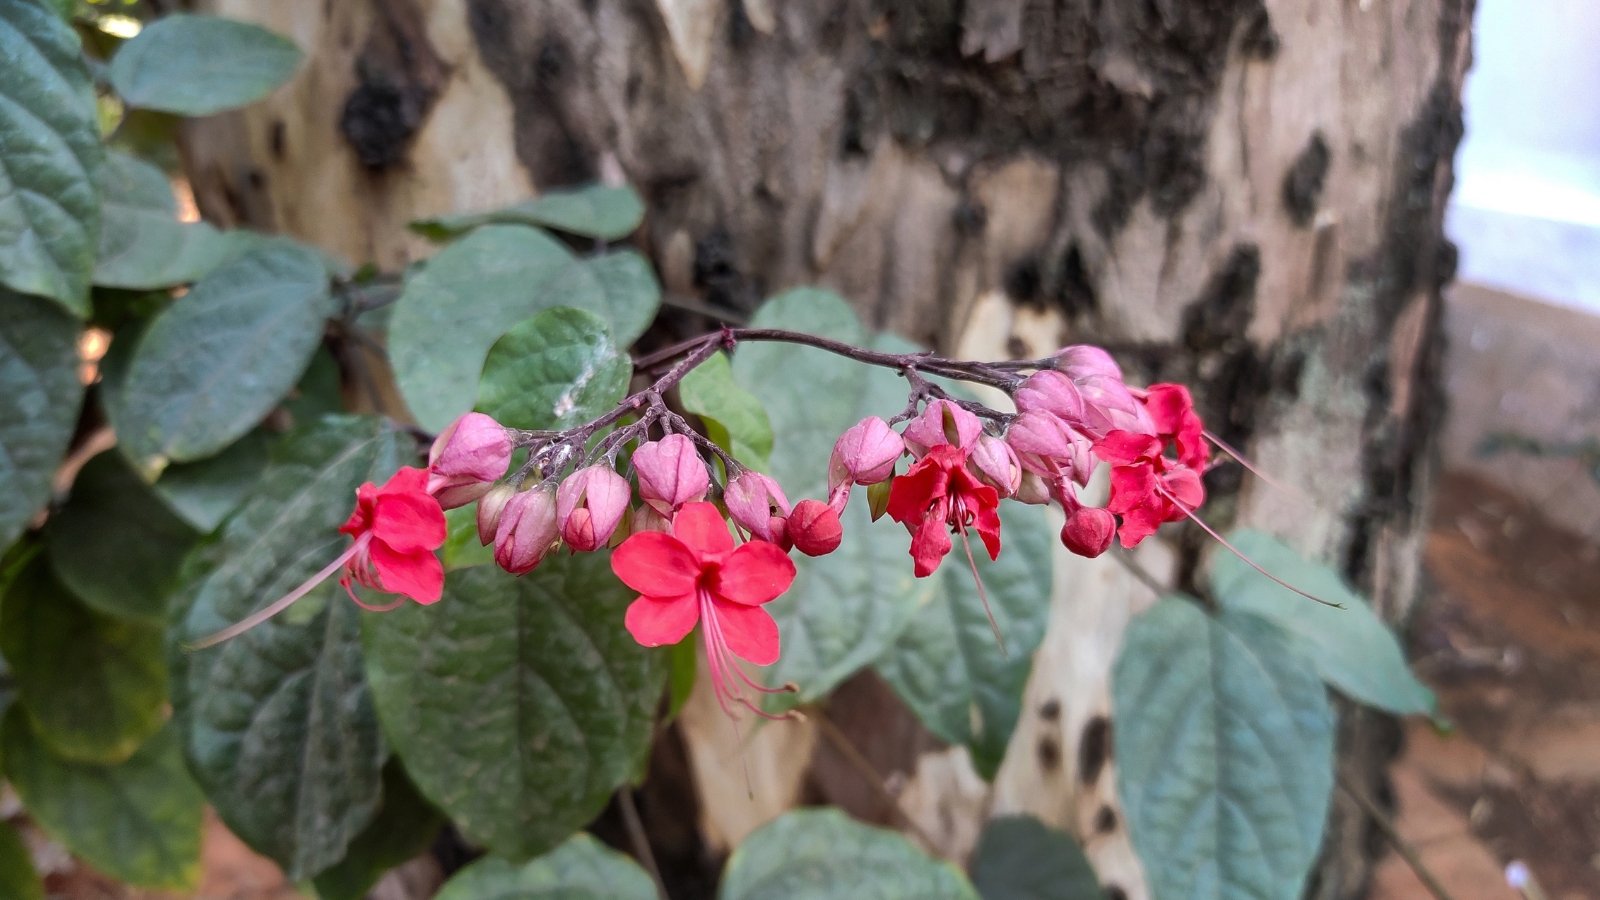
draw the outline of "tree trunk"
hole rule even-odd
[[[670,293],[737,311],[786,286],[820,282],[850,298],[871,323],[947,350],[978,357],[1039,356],[1068,341],[1101,341],[1122,348],[1132,378],[1190,380],[1212,427],[1294,490],[1276,491],[1226,468],[1210,475],[1212,525],[1255,524],[1336,562],[1389,619],[1402,619],[1417,592],[1421,538],[1441,410],[1439,292],[1455,261],[1439,226],[1461,124],[1459,94],[1468,53],[1471,0],[949,0],[912,4],[865,0],[602,0],[544,4],[503,0],[369,0],[362,2],[207,0],[209,10],[259,21],[293,37],[310,55],[297,79],[264,104],[190,126],[184,147],[201,209],[217,221],[283,230],[350,258],[394,271],[429,249],[403,227],[412,218],[510,203],[547,187],[618,177],[640,188],[651,211],[639,239]],[[1135,898],[1147,893],[1119,817],[1110,757],[1109,668],[1128,617],[1154,598],[1115,563],[1063,560],[1050,626],[1010,755],[991,791],[919,729],[882,685],[865,675],[843,688],[829,715],[881,771],[895,771],[899,800],[947,855],[969,850],[978,814],[1025,810],[1080,835],[1104,882]],[[702,823],[715,841],[734,841],[785,803],[822,797],[888,819],[830,739],[748,751],[764,785],[753,809],[740,781],[725,799],[708,799],[719,779],[700,777]],[[1314,894],[1359,896],[1372,852],[1372,828],[1339,794]],[[1380,717],[1346,708],[1341,734],[1341,777],[1377,797],[1394,728]],[[1211,544],[1194,529],[1140,554],[1144,565],[1179,586],[1190,582]],[[691,771],[725,765],[691,715],[684,725]]]

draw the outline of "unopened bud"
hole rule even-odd
[[[1055,354],[1055,368],[1074,381],[1090,376],[1104,376],[1121,381],[1124,376],[1119,366],[1108,352],[1097,346],[1080,344],[1064,347]]]
[[[494,554],[497,564],[512,574],[521,575],[533,570],[555,544],[559,536],[556,509],[556,491],[548,485],[542,485],[532,490],[518,493],[507,502],[501,514],[494,542]]]
[[[989,435],[981,435],[968,458],[968,465],[980,481],[996,489],[1002,498],[1012,496],[1020,486],[1022,471],[1017,455],[1005,441]]]
[[[505,474],[513,449],[509,432],[490,416],[476,412],[469,412],[455,420],[437,437],[430,450],[427,489],[445,509],[460,507],[484,496],[496,481]]]
[[[1092,446],[1087,437],[1075,432],[1059,418],[1042,411],[1032,410],[1020,414],[1012,422],[1004,439],[1015,452],[1024,469],[1048,480],[1063,475],[1082,483],[1087,480],[1092,464],[1091,450]]]
[[[820,556],[830,553],[839,547],[842,540],[842,527],[837,513],[827,504],[819,500],[805,499],[796,504],[788,519],[788,534],[795,548],[809,556]]]
[[[633,454],[632,461],[638,477],[640,498],[664,517],[670,517],[685,503],[703,500],[709,488],[709,472],[691,440],[682,434],[671,434],[659,440],[642,444]]]
[[[671,532],[671,523],[667,518],[646,503],[635,509],[630,519],[630,533],[655,532]]]
[[[1104,553],[1109,547],[1115,534],[1116,524],[1114,516],[1107,509],[1081,506],[1070,512],[1060,535],[1062,543],[1070,552],[1088,558],[1094,558]]]
[[[1078,385],[1064,374],[1053,370],[1041,370],[1029,376],[1014,392],[1014,401],[1019,411],[1024,413],[1031,412],[1048,414],[1068,425],[1080,425],[1085,419],[1085,402]]]
[[[1050,485],[1044,478],[1032,472],[1024,471],[1019,488],[1012,498],[1023,503],[1033,505],[1046,505],[1052,500]]]
[[[898,459],[905,451],[904,441],[883,419],[875,416],[865,418],[845,431],[836,442],[829,462],[829,486],[831,491],[848,482],[866,485],[878,484],[892,476]]]
[[[557,517],[562,538],[574,551],[587,552],[605,545],[628,509],[630,494],[628,482],[608,466],[594,465],[577,471],[563,482],[557,493]]]
[[[788,543],[786,521],[791,509],[790,504],[777,482],[768,476],[752,471],[746,471],[730,481],[724,490],[724,503],[732,520],[755,537],[787,547]]]
[[[939,399],[928,404],[922,413],[911,421],[904,430],[904,441],[917,456],[923,456],[931,447],[948,444],[969,449],[982,431],[982,424],[974,414],[946,399]]]
[[[481,546],[486,546],[494,541],[503,512],[508,502],[516,493],[516,489],[506,483],[495,486],[478,501],[477,516],[477,531]]]

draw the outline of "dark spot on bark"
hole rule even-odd
[[[537,56],[536,69],[537,78],[547,87],[554,88],[565,72],[567,64],[567,50],[560,40],[548,36],[540,45]]]
[[[1037,744],[1037,756],[1041,769],[1047,772],[1055,772],[1061,765],[1061,749],[1059,744],[1052,736],[1041,737]]]
[[[1323,133],[1317,129],[1313,134],[1285,175],[1282,190],[1282,201],[1292,220],[1300,227],[1309,227],[1313,222],[1324,183],[1331,161],[1331,153]]]
[[[631,108],[637,105],[638,100],[643,81],[642,76],[636,72],[630,74],[625,83],[625,96],[626,104]]]
[[[340,130],[360,161],[368,169],[381,170],[401,162],[448,77],[448,68],[429,42],[424,19],[412,0],[398,0],[378,6],[380,12],[356,61],[357,85],[346,99],[340,114]]]
[[[1241,52],[1248,58],[1260,61],[1269,61],[1275,57],[1280,47],[1280,39],[1272,23],[1267,9],[1263,6],[1259,6],[1246,17],[1241,33],[1240,44]]]
[[[1003,281],[1004,290],[1014,303],[1032,306],[1039,306],[1041,281],[1040,268],[1036,257],[1027,257],[1012,264],[1005,273]]]
[[[1110,806],[1102,805],[1098,810],[1095,817],[1094,826],[1095,833],[1106,834],[1115,830],[1118,820],[1115,812]]]
[[[271,125],[269,133],[269,145],[272,156],[276,159],[281,161],[285,157],[287,148],[286,125],[282,119],[274,119]]]
[[[1068,318],[1088,317],[1097,314],[1100,308],[1097,294],[1092,279],[1088,274],[1079,244],[1073,243],[1068,248],[1063,258],[1057,285],[1056,297],[1059,307]]]
[[[252,190],[260,192],[265,186],[267,180],[264,172],[258,168],[254,167],[250,167],[246,174],[247,183]]]
[[[983,231],[987,223],[987,210],[981,205],[964,199],[956,208],[953,214],[955,227],[963,235],[975,235]]]
[[[759,37],[759,33],[754,27],[746,15],[742,3],[732,3],[727,5],[727,35],[728,45],[736,53],[747,48]]]
[[[1015,335],[1012,335],[1007,338],[1006,345],[1006,351],[1010,359],[1021,359],[1027,354],[1028,348],[1026,343],[1019,337]]]
[[[1046,701],[1039,707],[1038,714],[1042,719],[1048,722],[1054,722],[1059,721],[1061,713],[1061,705],[1059,700],[1053,698]]]
[[[693,271],[695,285],[704,289],[708,303],[742,309],[747,308],[752,301],[750,286],[738,267],[736,249],[732,238],[726,229],[718,226],[696,242]]]
[[[1106,900],[1128,900],[1128,896],[1125,890],[1119,886],[1115,885],[1107,885],[1104,889]]]
[[[1212,276],[1199,295],[1185,309],[1182,316],[1183,341],[1187,348],[1196,353],[1213,352],[1245,340],[1244,333],[1253,315],[1257,283],[1261,273],[1260,249],[1254,243],[1240,243],[1235,246],[1226,261]]]
[[[384,82],[364,81],[347,98],[340,119],[341,131],[363,165],[371,169],[383,169],[403,160],[410,141],[420,124],[420,110],[401,88]]]
[[[1086,724],[1080,739],[1078,767],[1080,780],[1084,785],[1092,785],[1097,779],[1111,755],[1113,738],[1111,721],[1105,715],[1097,715]]]

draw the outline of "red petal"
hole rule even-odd
[[[1165,473],[1162,480],[1165,491],[1169,494],[1170,498],[1190,510],[1198,508],[1204,501],[1205,492],[1199,473],[1183,466]],[[1171,520],[1175,521],[1186,516],[1179,510]]]
[[[379,576],[380,586],[384,591],[403,595],[421,604],[428,605],[440,600],[444,578],[442,562],[430,551],[401,552],[380,540],[374,540],[370,546],[370,559]]]
[[[1145,538],[1154,533],[1161,521],[1158,511],[1149,506],[1141,506],[1124,515],[1118,535],[1123,548],[1133,548]]]
[[[1155,488],[1155,477],[1149,465],[1114,466],[1110,476],[1110,499],[1106,508],[1116,514],[1124,514],[1145,503]]]
[[[758,605],[768,602],[788,589],[796,575],[794,563],[777,545],[766,541],[752,540],[738,547],[722,562],[716,590],[717,599],[739,604]]]
[[[913,524],[921,521],[933,499],[944,494],[948,483],[948,473],[926,459],[913,465],[905,475],[894,478],[891,484],[887,512],[897,522]]]
[[[932,573],[952,547],[947,524],[942,518],[928,516],[921,523],[912,538],[910,552],[914,560],[914,574],[918,577],[924,577]]]
[[[1127,431],[1115,430],[1110,432],[1094,445],[1095,452],[1104,460],[1114,465],[1131,465],[1143,460],[1154,459],[1161,451],[1161,442],[1157,437]]]
[[[755,665],[766,666],[776,662],[780,654],[780,638],[776,621],[761,607],[719,603],[713,600],[718,629],[728,649],[735,655]]]
[[[1145,405],[1158,434],[1170,436],[1180,433],[1186,416],[1192,409],[1192,398],[1187,388],[1182,385],[1169,383],[1153,384],[1147,389]]]
[[[702,556],[717,556],[733,549],[733,540],[726,523],[714,504],[707,502],[685,503],[673,520],[672,533],[691,549]]]
[[[402,467],[396,471],[384,485],[378,489],[378,495],[417,493],[427,494],[428,471],[424,469],[413,467]]]
[[[378,489],[372,482],[366,482],[359,487],[356,493],[357,500],[355,508],[348,519],[338,530],[342,533],[357,537],[366,532],[370,527],[374,501]]]
[[[976,527],[982,541],[992,560],[996,560],[1001,549],[1000,532],[1001,525],[997,510],[993,504],[979,508],[976,518]]]
[[[698,601],[694,592],[678,596],[666,597],[640,596],[628,607],[625,617],[625,626],[639,644],[652,647],[678,643],[692,630],[699,617]]]
[[[648,596],[675,596],[693,593],[702,569],[693,552],[674,536],[661,532],[648,531],[635,533],[623,542],[610,557],[613,572],[630,588]]]
[[[419,550],[430,551],[442,545],[446,536],[446,520],[438,501],[428,494],[419,492],[399,492],[387,493],[380,488],[374,504],[371,530],[377,539],[403,554]]]

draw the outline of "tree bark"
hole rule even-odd
[[[1419,553],[1441,411],[1439,293],[1455,262],[1440,225],[1461,123],[1459,92],[1469,53],[1471,0],[948,0],[908,5],[874,0],[594,0],[554,4],[501,0],[393,0],[357,2],[202,0],[209,10],[258,21],[293,37],[310,56],[295,82],[248,111],[192,124],[183,143],[201,211],[217,221],[283,230],[354,260],[396,270],[429,249],[403,227],[412,218],[510,203],[550,186],[622,178],[642,190],[650,212],[639,239],[670,293],[741,312],[785,286],[817,282],[840,290],[872,324],[957,353],[983,357],[1039,356],[1066,342],[1103,341],[1121,348],[1132,378],[1192,382],[1209,425],[1293,490],[1276,491],[1225,467],[1209,476],[1211,525],[1255,524],[1336,562],[1390,620],[1402,621],[1419,588]],[[958,858],[970,848],[979,815],[1024,810],[1080,835],[1104,882],[1132,898],[1147,894],[1114,797],[1109,668],[1127,620],[1154,597],[1122,567],[1063,558],[1051,619],[1010,754],[991,790],[974,779],[959,753],[939,749],[871,675],[845,686],[829,715],[876,768],[895,773],[899,800],[942,851]],[[742,782],[717,800],[711,770],[727,762],[691,715],[683,727],[688,769],[700,773],[701,819],[716,842],[734,841],[786,803],[820,797],[893,822],[833,742],[819,738],[748,751],[765,784],[753,813]],[[1375,841],[1361,812],[1337,795],[1314,895],[1359,896]],[[1381,717],[1346,707],[1340,739],[1340,777],[1375,796],[1395,730]],[[1140,554],[1141,564],[1178,586],[1190,584],[1212,545],[1193,528]]]

